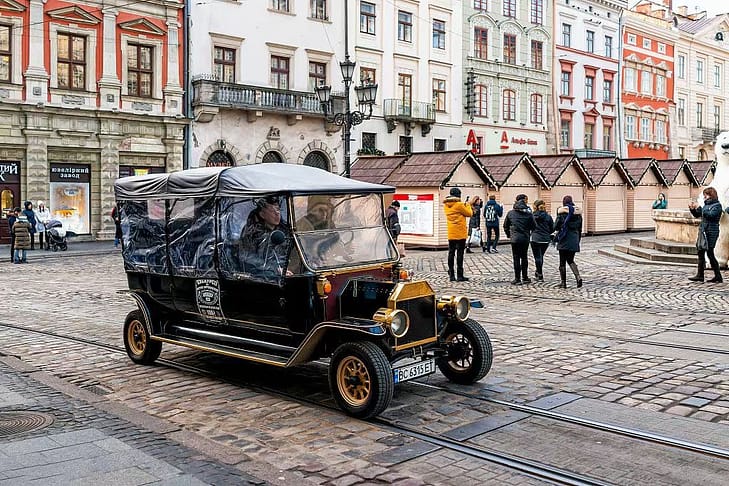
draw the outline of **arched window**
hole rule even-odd
[[[217,150],[211,153],[206,162],[206,167],[230,167],[235,165],[234,161],[230,154],[222,150]]]
[[[304,165],[319,168],[330,172],[330,167],[329,160],[325,154],[319,151],[313,151],[308,154],[304,160]]]
[[[530,119],[531,123],[538,124],[543,124],[543,111],[542,96],[539,94],[532,94],[530,100]]]
[[[516,120],[516,95],[515,91],[511,90],[504,90],[502,103],[503,109],[503,119],[507,121],[512,121]]]
[[[262,163],[283,163],[284,161],[281,155],[277,152],[273,151],[270,151],[265,154],[264,155],[262,159]]]
[[[707,161],[707,153],[705,149],[700,149],[698,155],[699,160],[705,161],[706,159]]]

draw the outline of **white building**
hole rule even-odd
[[[555,104],[558,115],[555,120],[559,152],[598,153],[605,151],[616,152],[620,145],[618,125],[619,81],[620,39],[621,35],[619,25],[622,10],[627,8],[627,0],[556,0],[556,11],[554,16],[555,56],[553,75],[555,90]]]
[[[461,84],[461,3],[444,0],[419,1],[395,0],[344,1],[321,0],[242,0],[238,2],[209,0],[191,5],[190,58],[193,115],[190,166],[237,165],[273,161],[313,165],[337,172],[343,172],[343,141],[340,127],[326,122],[313,87],[323,84],[332,86],[336,112],[343,111],[342,98],[334,96],[344,90],[339,63],[345,59],[344,6],[348,7],[348,54],[356,62],[353,85],[366,78],[380,85],[372,118],[352,128],[352,160],[361,149],[372,152],[381,150],[387,153],[464,148],[460,127],[462,119]],[[352,111],[357,109],[355,95],[351,93]]]

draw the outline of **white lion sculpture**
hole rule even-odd
[[[714,178],[708,187],[715,187],[722,207],[726,209],[729,204],[729,131],[725,131],[718,135],[715,143],[714,150],[716,162],[716,170]],[[722,268],[726,267],[729,259],[729,215],[724,213],[721,217],[719,238],[715,248],[715,255],[719,264]],[[699,203],[703,205],[703,193],[699,199]]]

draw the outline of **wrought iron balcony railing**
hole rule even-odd
[[[696,127],[691,129],[691,139],[695,141],[709,142],[713,142],[720,133],[725,130],[718,128]]]
[[[401,99],[384,99],[383,114],[385,119],[391,119],[397,121],[423,123],[431,124],[435,123],[436,117],[435,107],[433,103],[419,102],[405,102]]]

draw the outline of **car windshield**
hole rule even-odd
[[[301,247],[304,258],[311,269],[320,270],[396,260],[398,256],[397,250],[383,222],[382,201],[380,194],[367,194],[365,195],[315,195],[294,197],[294,206],[296,237]]]

